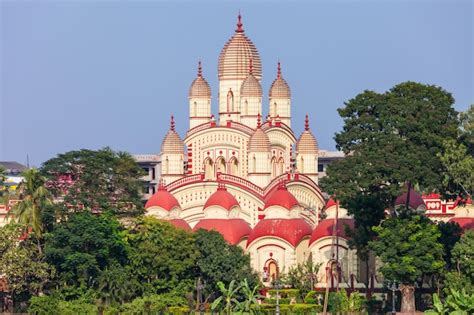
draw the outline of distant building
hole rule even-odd
[[[0,161],[0,167],[5,169],[5,173],[6,177],[4,181],[0,183],[0,189],[3,194],[5,192],[4,187],[6,188],[8,192],[12,194],[9,199],[5,199],[1,193],[0,196],[0,228],[9,222],[6,218],[7,213],[13,205],[17,202],[17,197],[13,195],[19,183],[23,181],[23,176],[22,178],[21,173],[28,169],[27,167],[17,162],[13,161]],[[8,203],[5,202],[10,199]]]
[[[344,153],[339,151],[335,151],[319,150],[318,161],[318,177],[321,178],[325,176],[326,176],[326,170],[328,165],[338,160],[340,160],[344,158]]]
[[[138,154],[133,156],[137,162],[140,167],[144,170],[147,175],[142,177],[143,183],[143,200],[146,201],[157,191],[158,183],[160,179],[160,173],[161,169],[160,165],[161,163],[160,156],[155,154]]]

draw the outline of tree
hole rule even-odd
[[[443,245],[439,243],[440,233],[436,225],[427,218],[420,215],[402,215],[402,216],[390,218],[384,221],[381,226],[373,227],[377,234],[377,238],[369,243],[370,248],[379,256],[383,264],[380,269],[385,279],[399,282],[402,295],[402,305],[401,312],[412,313],[415,311],[414,291],[415,287],[415,282],[422,280],[423,276],[435,274],[441,271],[444,266],[443,255]]]
[[[131,273],[127,268],[122,266],[116,262],[115,262],[108,266],[101,273],[98,278],[98,291],[101,298],[106,306],[117,303],[123,303],[134,295],[134,288],[137,283],[133,283]]]
[[[240,285],[241,291],[242,295],[243,293],[244,298],[243,302],[240,303],[240,311],[242,312],[246,312],[252,314],[253,310],[252,306],[256,306],[258,308],[259,303],[258,302],[258,298],[262,298],[264,297],[260,295],[258,291],[260,287],[259,283],[252,288],[249,284],[247,280],[248,279],[244,279]]]
[[[313,262],[312,254],[311,252],[307,259],[304,263],[299,263],[295,266],[290,268],[287,273],[284,277],[284,283],[295,289],[298,289],[299,293],[302,298],[305,297],[308,292],[314,289],[317,282],[317,275],[319,270],[321,266],[321,263],[317,264]]]
[[[451,253],[453,249],[456,244],[460,239],[462,232],[462,230],[458,223],[454,222],[442,222],[442,221],[438,223],[438,228],[440,232],[440,236],[439,241],[444,247],[443,253],[444,261],[446,262],[446,266],[448,270],[452,270],[452,257]]]
[[[112,217],[105,215],[96,216],[88,212],[83,212],[69,216],[68,220],[60,223],[56,225],[51,233],[46,234],[45,253],[48,262],[55,266],[59,274],[60,282],[61,286],[69,285],[78,286],[89,288],[96,286],[100,273],[113,263],[117,262],[122,265],[126,263],[127,255],[127,250],[126,245],[120,234],[122,230],[120,223]]]
[[[474,104],[471,104],[466,112],[461,112],[460,115],[461,124],[460,133],[460,141],[467,147],[469,152],[471,156],[474,155]]]
[[[9,288],[13,296],[20,300],[26,301],[30,296],[40,294],[56,272],[53,267],[47,264],[44,260],[44,256],[39,252],[38,248],[25,233],[25,228],[21,225],[12,223],[0,228],[0,273],[6,277]]]
[[[194,285],[197,261],[199,253],[194,243],[194,239],[191,233],[178,229],[167,223],[152,217],[146,217],[139,220],[137,224],[129,230],[126,236],[129,247],[130,267],[133,275],[138,281],[138,292],[142,294],[157,294],[166,293],[171,291],[178,292],[183,295],[187,292],[192,291]]]
[[[42,220],[42,211],[47,207],[52,205],[52,201],[50,193],[45,187],[45,179],[36,168],[26,170],[23,174],[24,180],[19,184],[18,189],[21,201],[13,206],[9,214],[13,216],[14,220],[18,223],[24,224],[27,230],[30,229],[34,232],[35,237],[37,241],[38,250],[41,254],[42,250],[39,240],[42,238],[43,229]]]
[[[239,246],[229,245],[219,233],[215,231],[209,231],[200,229],[194,233],[196,247],[200,254],[196,262],[197,270],[197,274],[203,279],[206,284],[207,295],[219,291],[217,284],[220,281],[224,283],[230,283],[233,279],[239,283],[246,278],[251,288],[258,284],[258,277],[252,269],[250,265],[250,259],[249,255],[245,254]]]
[[[144,173],[130,154],[123,152],[114,152],[109,147],[97,151],[91,150],[69,151],[45,162],[40,170],[48,179],[47,184],[56,197],[62,197],[68,208],[78,211],[85,209],[102,212],[109,211],[119,214],[141,213],[142,209],[141,193],[142,183],[140,178]]]
[[[454,247],[451,252],[452,257],[451,259],[456,271],[459,276],[463,275],[467,280],[466,282],[471,282],[471,288],[474,283],[474,231],[468,229],[462,236],[459,241]]]
[[[221,294],[218,298],[216,298],[212,304],[211,309],[216,310],[220,309],[222,304],[225,311],[225,314],[230,315],[235,307],[239,307],[239,302],[236,297],[237,292],[240,290],[240,286],[236,285],[236,281],[232,280],[229,284],[227,288],[223,282],[219,281],[217,284]]]

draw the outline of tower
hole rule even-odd
[[[269,112],[271,119],[275,119],[279,118],[281,122],[291,127],[291,94],[289,86],[282,76],[281,69],[281,65],[278,61],[277,74],[277,78],[273,82],[270,88],[269,95]]]
[[[310,130],[309,125],[309,120],[308,115],[306,115],[305,122],[305,129],[301,135],[297,143],[296,148],[296,160],[297,170],[301,173],[309,177],[316,183],[318,183],[318,172],[317,168],[318,162],[318,145],[316,139]]]
[[[257,120],[257,128],[250,138],[248,150],[248,180],[261,187],[265,187],[270,182],[271,176],[271,167],[270,158],[271,146],[270,141],[266,133],[261,128],[261,118],[259,113]]]
[[[166,184],[168,184],[184,176],[184,144],[177,132],[175,130],[175,125],[174,118],[175,117],[171,116],[170,129],[166,135],[162,143],[160,156],[162,164],[162,171],[161,175]]]
[[[199,61],[198,66],[198,71],[196,79],[192,83],[189,90],[190,128],[192,128],[199,125],[210,121],[211,117],[211,90],[209,85],[207,81],[203,78],[201,61]]]
[[[249,38],[245,35],[240,14],[239,13],[237,27],[234,34],[225,45],[220,54],[218,65],[219,93],[219,119],[220,125],[225,125],[227,120],[240,122],[240,116],[242,111],[240,102],[241,98],[240,92],[243,81],[247,78],[249,74],[248,70],[250,65],[250,59],[253,63],[253,74],[256,80],[260,83],[262,76],[262,69],[260,57],[255,46]]]
[[[259,82],[253,74],[253,61],[254,60],[250,59],[249,72],[248,76],[243,82],[240,91],[241,118],[240,122],[252,128],[256,128],[258,115],[261,114],[262,106],[262,88]]]

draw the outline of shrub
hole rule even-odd
[[[291,300],[290,298],[279,298],[279,304],[281,305],[286,304],[290,304]],[[267,298],[263,301],[265,301],[265,303],[272,305],[276,305],[276,298]]]
[[[271,297],[275,297],[277,292],[278,292],[280,297],[285,298],[297,298],[300,292],[298,289],[285,289],[275,290],[273,289],[268,291]]]
[[[96,314],[98,313],[98,309],[96,305],[92,304],[85,303],[80,301],[60,301],[58,305],[58,308],[59,314],[64,315],[90,314]]]
[[[49,296],[42,296],[40,297],[32,297],[29,302],[28,312],[29,314],[38,315],[52,315],[59,314],[58,312],[58,308],[59,300],[53,297]]]
[[[309,291],[306,295],[304,299],[304,302],[307,304],[321,304],[324,299],[321,293],[320,293],[316,291]]]
[[[185,315],[190,313],[190,311],[189,307],[173,306],[168,308],[168,313],[174,315]]]

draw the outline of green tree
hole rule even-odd
[[[387,219],[379,226],[373,228],[377,234],[377,238],[369,243],[370,248],[379,256],[383,264],[380,269],[385,279],[399,281],[402,295],[402,305],[401,312],[412,313],[415,311],[414,291],[416,282],[422,280],[423,276],[428,275],[432,275],[440,272],[444,266],[443,255],[443,245],[439,243],[440,233],[436,225],[427,218],[420,215],[406,215]]]
[[[200,254],[196,263],[197,269],[197,274],[203,279],[206,284],[207,295],[219,291],[217,284],[220,281],[224,283],[230,283],[233,279],[239,283],[246,278],[251,288],[258,284],[258,277],[252,269],[250,265],[250,259],[249,255],[245,254],[239,246],[229,245],[219,233],[215,231],[209,231],[200,229],[194,233],[196,247]]]
[[[16,224],[8,224],[0,229],[0,274],[4,275],[7,279],[9,288],[17,302],[25,301],[31,296],[41,293],[54,275],[55,271],[53,267],[49,265],[44,261],[44,257],[38,250],[38,248],[25,233],[24,226]]]
[[[317,275],[319,270],[321,266],[321,263],[316,264],[313,260],[311,252],[310,254],[305,262],[299,263],[295,266],[290,268],[287,273],[284,277],[283,282],[287,285],[293,288],[298,290],[301,298],[304,298],[308,292],[314,289],[317,283]]]
[[[45,208],[52,205],[51,195],[45,186],[45,179],[36,168],[26,170],[23,174],[24,179],[17,188],[21,201],[13,206],[9,213],[17,223],[25,224],[26,230],[31,229],[34,233],[35,237],[37,241],[38,251],[42,252],[40,241],[43,233],[42,212]]]
[[[446,266],[448,270],[452,270],[452,257],[451,253],[453,249],[456,244],[460,239],[462,232],[462,230],[458,223],[454,222],[442,222],[442,221],[438,223],[438,228],[440,232],[440,236],[439,241],[444,247],[443,253],[444,261],[446,262]]]
[[[78,286],[82,286],[88,288],[96,286],[99,274],[114,262],[118,262],[123,265],[126,261],[127,257],[126,244],[120,235],[122,228],[119,222],[115,219],[107,215],[94,215],[88,212],[82,212],[70,216],[67,221],[61,223],[56,225],[51,233],[46,234],[45,253],[48,262],[55,266],[59,274],[60,282],[61,286],[69,285]]]
[[[95,151],[89,150],[69,151],[45,162],[40,170],[48,179],[48,186],[56,197],[63,197],[68,208],[79,211],[85,208],[94,211],[112,211],[118,214],[128,214],[140,213],[143,209],[141,198],[142,183],[140,178],[144,173],[130,154],[123,152],[115,152],[108,148]]]
[[[118,303],[123,303],[128,300],[134,295],[134,287],[138,284],[133,282],[131,272],[126,268],[115,262],[105,268],[98,277],[98,293],[104,304],[107,306]]]
[[[466,112],[461,112],[460,115],[461,124],[460,133],[460,139],[463,144],[468,148],[468,152],[472,155],[474,155],[474,104],[471,104]]]
[[[242,295],[244,296],[244,300],[240,304],[240,311],[242,312],[246,312],[251,314],[255,312],[255,310],[258,309],[258,299],[264,297],[259,294],[259,291],[260,285],[258,284],[253,287],[250,286],[247,280],[248,279],[244,279],[240,285]],[[255,306],[256,309],[254,309]]]
[[[138,289],[139,293],[144,294],[159,294],[174,291],[179,292],[183,295],[193,289],[195,278],[196,265],[199,253],[194,243],[194,239],[191,233],[178,229],[167,223],[151,217],[145,217],[129,230],[127,236],[129,247],[130,267],[139,284]]]
[[[452,259],[451,257],[452,262],[455,267],[455,272],[460,276],[466,279],[465,283],[471,283],[470,287],[473,288],[474,280],[474,231],[468,229],[462,236],[459,241],[454,247],[451,252]]]
[[[223,308],[225,312],[225,314],[230,315],[234,309],[234,308],[239,307],[240,303],[237,299],[237,294],[240,289],[240,285],[236,285],[236,281],[232,279],[227,288],[224,283],[220,281],[217,284],[221,295],[213,301],[211,308],[213,310],[219,310]]]

